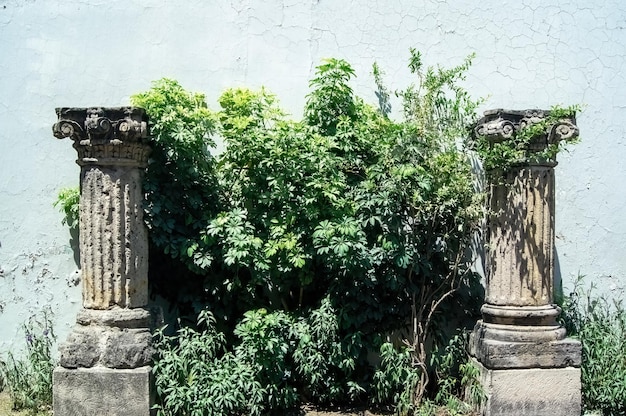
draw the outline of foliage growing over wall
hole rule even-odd
[[[423,68],[419,52],[411,51],[410,67],[417,82],[397,94],[403,101],[404,121],[392,121],[386,112],[388,101],[378,111],[355,96],[348,82],[355,71],[343,60],[327,59],[317,69],[301,122],[289,120],[279,108],[275,97],[264,90],[230,89],[219,98],[220,112],[211,113],[201,95],[189,93],[173,80],[158,80],[150,91],[133,97],[134,104],[145,107],[152,120],[155,149],[146,177],[147,221],[154,247],[185,265],[193,273],[177,280],[176,285],[203,288],[204,296],[188,296],[192,289],[178,291],[197,311],[207,305],[214,312],[217,326],[239,321],[235,329],[234,351],[210,357],[240,366],[228,376],[255,374],[255,383],[245,385],[252,397],[259,397],[256,409],[292,407],[302,397],[322,404],[366,398],[372,385],[370,370],[353,373],[355,368],[370,368],[365,360],[368,349],[378,349],[380,335],[409,328],[405,353],[410,359],[405,371],[415,375],[408,402],[417,403],[424,397],[429,379],[428,342],[441,343],[439,323],[446,321],[444,310],[453,306],[456,293],[474,281],[465,252],[481,215],[480,197],[474,192],[470,165],[461,146],[477,105],[459,85],[471,60],[453,68]],[[182,349],[194,344],[194,337],[213,337],[206,342],[216,351],[224,348],[223,340],[212,332],[197,333],[182,328],[178,347],[172,338],[161,338],[162,353],[180,347],[178,359],[201,363],[201,358],[184,357]],[[214,157],[209,152],[212,132],[220,135],[226,146],[223,154]],[[161,393],[183,386],[162,373]],[[384,89],[381,70],[375,66],[375,77],[379,90]],[[168,358],[157,360],[157,375]],[[326,326],[316,327],[323,315]]]
[[[577,143],[579,139],[578,135],[568,139],[549,143],[545,149],[538,151],[529,151],[533,140],[545,140],[551,133],[553,126],[563,119],[575,119],[576,113],[581,111],[581,105],[573,105],[567,107],[553,106],[540,121],[520,129],[511,139],[503,141],[494,141],[485,136],[474,136],[472,142],[472,147],[478,155],[486,172],[496,171],[505,172],[517,166],[532,162],[555,161],[557,154],[571,144]]]
[[[151,90],[133,97],[133,104],[146,108],[151,120],[154,151],[145,178],[147,223],[153,248],[151,281],[155,292],[169,298],[183,316],[200,313],[199,330],[183,325],[174,338],[160,331],[155,369],[162,414],[186,412],[217,394],[223,408],[260,414],[271,409],[287,409],[303,399],[325,404],[363,400],[396,407],[400,414],[413,413],[426,394],[430,379],[434,376],[440,391],[438,402],[453,394],[442,373],[434,372],[427,345],[445,345],[445,328],[451,325],[450,317],[480,304],[470,288],[476,281],[465,253],[482,213],[481,196],[475,192],[470,164],[463,145],[477,105],[460,86],[472,58],[453,68],[423,67],[419,52],[411,50],[410,66],[416,82],[395,95],[402,100],[403,121],[389,119],[390,94],[384,85],[381,68],[374,66],[380,109],[373,108],[356,96],[348,84],[355,71],[344,60],[328,59],[319,66],[310,86],[302,122],[289,120],[279,108],[276,98],[265,90],[230,89],[219,98],[220,112],[209,111],[203,95],[185,91],[177,82],[165,79],[155,82]],[[367,352],[381,348],[382,362],[377,373],[366,360]],[[213,156],[209,150],[214,144],[212,135],[219,135],[226,145],[223,155]],[[402,348],[381,341],[393,331],[401,331]],[[397,383],[406,375],[410,381],[406,390]],[[197,414],[213,414],[208,403]],[[244,402],[235,396],[241,392],[251,399]]]

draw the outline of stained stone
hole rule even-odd
[[[478,362],[474,362],[481,372],[481,382],[489,397],[488,401],[481,413],[485,416],[576,416],[581,414],[581,395],[580,368],[572,367],[543,369],[545,368],[513,369],[489,369]]]
[[[57,108],[58,122],[52,127],[55,138],[71,138],[78,155],[77,163],[81,168],[81,184],[79,234],[83,309],[77,314],[77,322],[65,343],[60,345],[60,367],[55,370],[53,388],[54,414],[58,416],[79,415],[149,415],[152,401],[150,370],[152,351],[150,329],[153,325],[154,315],[146,308],[148,301],[148,243],[147,232],[143,219],[143,198],[142,181],[149,154],[147,117],[143,109],[131,107],[107,108],[94,107],[90,108]]]
[[[94,330],[90,328],[85,328],[75,327],[68,337],[65,343],[60,344],[59,349],[59,364],[66,368],[77,368],[82,367],[87,368],[92,367],[99,362],[101,354],[100,339],[101,341],[102,331]]]
[[[477,324],[470,338],[470,352],[476,359],[481,370],[483,386],[488,396],[483,415],[521,415],[546,416],[580,414],[580,378],[581,346],[579,341],[566,338],[566,331],[557,321],[560,310],[554,303],[554,256],[555,160],[537,160],[516,166],[498,177],[497,172],[490,172],[493,180],[489,188],[488,248],[486,266],[486,302],[482,308],[482,319]],[[493,143],[513,140],[519,131],[543,120],[548,114],[542,110],[527,110],[521,111],[491,110],[477,124],[475,131],[477,135],[485,136]],[[531,138],[527,151],[531,153],[546,149],[548,145],[579,135],[573,119],[561,119],[549,128],[549,133]]]
[[[95,310],[83,309],[78,312],[77,317],[77,323],[81,325],[92,325],[113,326],[121,328],[144,328],[152,326],[153,313],[147,309],[141,308],[135,308],[131,309],[123,308],[114,308],[107,310]]]
[[[131,369],[110,369],[102,367],[96,367],[88,369],[83,368],[72,370],[57,366],[53,374],[53,392],[54,416],[147,416],[155,414],[151,407],[154,402],[154,393],[150,366]]]
[[[107,332],[100,362],[103,366],[110,368],[136,368],[149,365],[151,361],[152,349],[150,345],[151,341],[151,332],[147,329],[112,329]]]

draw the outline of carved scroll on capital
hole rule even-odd
[[[575,124],[570,121],[566,120],[562,120],[553,125],[550,131],[549,136],[549,142],[557,142],[563,140],[570,140],[579,136],[579,129]]]
[[[134,107],[118,107],[112,108],[91,107],[87,108],[56,108],[58,122],[53,125],[53,135],[60,139],[68,137],[74,141],[74,146],[78,153],[78,161],[79,165],[95,164],[103,166],[110,165],[122,165],[144,167],[146,166],[150,150],[147,144],[148,132],[147,115],[143,109]]]

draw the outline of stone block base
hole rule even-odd
[[[582,350],[580,341],[569,338],[547,342],[506,342],[477,337],[475,331],[470,336],[470,354],[478,359],[489,369],[532,368],[555,368],[580,367]]]
[[[132,369],[147,366],[151,363],[152,355],[150,327],[158,311],[152,312],[143,308],[128,309],[115,307],[107,310],[92,310],[84,309],[78,312],[77,323],[65,342],[59,345],[59,365],[69,369],[101,366],[118,369]]]
[[[543,368],[550,369],[555,368],[580,367],[581,363],[582,346],[579,340],[568,338],[559,338],[551,340],[535,341],[523,340],[529,333],[533,333],[538,338],[542,337],[537,334],[546,333],[547,338],[553,332],[550,326],[497,325],[485,323],[481,320],[477,322],[474,331],[470,334],[469,351],[472,356],[477,358],[488,369],[510,369],[514,368],[521,369]],[[509,340],[499,339],[500,333],[506,333]]]
[[[525,369],[488,369],[474,359],[474,364],[481,370],[481,381],[488,398],[482,413],[485,416],[569,416],[581,414],[581,393],[580,368],[571,367],[547,369],[543,368]]]
[[[148,416],[152,414],[150,409],[153,403],[152,374],[149,366],[133,369],[112,369],[101,367],[70,369],[58,367],[53,371],[53,408],[55,416]]]

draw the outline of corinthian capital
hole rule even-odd
[[[135,107],[115,107],[111,108],[95,107],[87,108],[56,108],[58,120],[53,126],[53,133],[55,137],[62,139],[67,137],[73,140],[79,155],[78,164],[83,165],[89,164],[106,165],[127,165],[146,166],[149,150],[147,145],[148,131],[147,116],[144,109]]]

